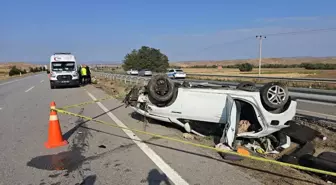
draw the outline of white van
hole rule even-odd
[[[75,56],[70,53],[56,53],[50,57],[50,85],[51,89],[53,89],[59,86],[78,86],[80,85],[79,80],[79,75],[77,71],[77,64]]]

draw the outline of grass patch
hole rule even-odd
[[[114,81],[108,78],[100,77],[95,77],[97,81],[93,85],[97,88],[99,88],[103,90],[108,94],[119,100],[123,100],[124,98],[131,88],[133,84],[125,84],[124,82],[116,80],[117,81]]]

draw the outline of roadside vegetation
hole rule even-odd
[[[302,63],[300,64],[288,64],[290,65],[284,64],[265,64],[261,65],[261,68],[302,68],[311,70],[311,69],[330,70],[335,70],[336,68],[336,64],[322,63]],[[250,63],[242,63],[244,64],[226,65],[196,65],[185,67],[186,68],[219,68],[217,67],[226,68],[236,68],[240,69],[243,66],[247,66],[254,68],[258,68],[258,66],[257,65],[253,65]],[[176,67],[178,66],[173,66]],[[253,69],[249,70],[250,71]]]
[[[0,80],[3,80],[8,78],[12,78],[18,76],[25,76],[34,73],[43,71],[47,70],[43,67],[41,67],[37,65],[24,63],[17,62],[13,62],[11,63],[4,63],[0,64]]]
[[[18,75],[26,74],[28,73],[26,69],[20,70],[22,69],[17,68],[16,66],[12,66],[8,73],[9,76],[13,76]],[[46,71],[45,67],[36,67],[34,68],[30,67],[29,71],[30,73],[34,73],[44,71]]]
[[[158,49],[154,48],[151,48],[147,46],[142,46],[141,48],[137,50],[133,50],[124,57],[122,68],[126,71],[130,69],[134,69],[139,70],[144,69],[148,69],[155,72],[165,72],[169,66],[168,59],[169,58]]]

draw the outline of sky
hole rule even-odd
[[[0,62],[20,61],[25,62],[47,62],[54,52],[70,52],[76,55],[77,59],[84,63],[118,62],[123,60],[124,56],[133,49],[138,49],[144,45],[160,49],[171,61],[214,60],[254,58],[259,57],[259,41],[254,37],[258,35],[267,35],[262,44],[262,57],[324,56],[336,56],[336,0],[315,1],[311,0],[287,0],[275,1],[259,0],[255,1],[247,0],[172,0],[168,1],[146,0],[74,0],[70,1],[62,0],[55,1],[37,0],[0,0]],[[310,32],[301,32],[308,30],[324,29],[335,28],[335,30]],[[299,32],[295,34],[275,34],[284,32]]]

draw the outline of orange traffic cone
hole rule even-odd
[[[45,142],[45,147],[48,148],[53,148],[66,145],[69,143],[65,140],[63,140],[60,125],[57,114],[55,110],[51,110],[50,115],[49,123],[48,140],[49,141]],[[50,106],[51,108],[55,108],[55,102],[52,102]]]

